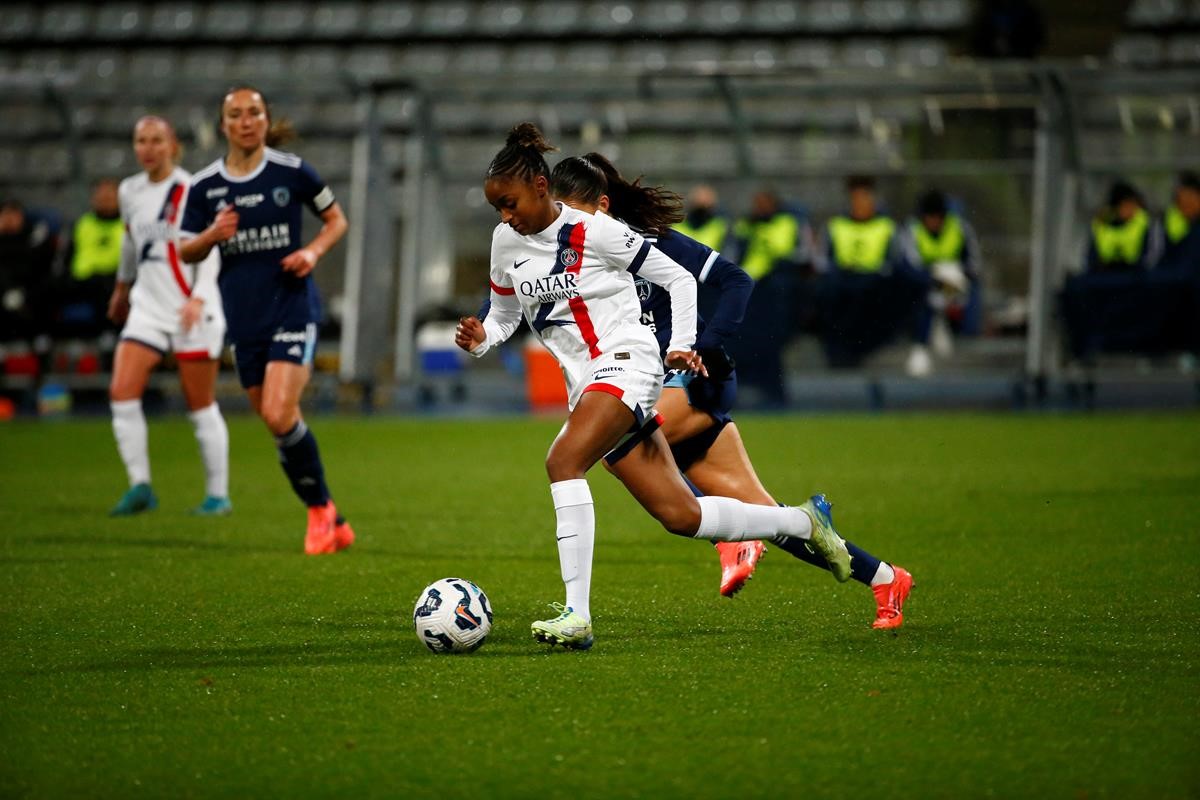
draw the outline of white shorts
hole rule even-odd
[[[637,427],[655,414],[654,407],[661,395],[664,373],[658,361],[649,363],[629,352],[613,352],[601,356],[587,364],[570,405],[572,409],[585,392],[602,391],[619,398],[634,414]]]
[[[219,358],[224,345],[225,325],[223,314],[206,311],[199,322],[189,331],[185,333],[178,322],[168,325],[146,313],[141,313],[133,306],[119,339],[136,342],[164,354],[172,352],[178,360],[202,360]]]

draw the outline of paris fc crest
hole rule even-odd
[[[579,258],[577,251],[570,249],[563,249],[560,255],[560,260],[563,266],[568,268],[573,266],[578,262]]]
[[[641,301],[645,301],[649,299],[651,294],[652,288],[649,281],[639,278],[635,280],[635,285],[637,290],[638,296]]]
[[[286,206],[290,199],[290,191],[285,187],[277,187],[272,190],[272,195],[275,203],[280,207]]]

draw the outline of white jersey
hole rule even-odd
[[[472,353],[477,356],[509,337],[519,324],[521,313],[563,370],[572,406],[592,375],[591,363],[605,355],[626,362],[633,369],[662,373],[663,366],[655,336],[640,321],[640,305],[634,277],[642,277],[667,289],[671,296],[673,335],[668,350],[690,351],[696,335],[696,282],[692,275],[622,223],[603,214],[594,215],[557,203],[560,213],[556,220],[542,232],[524,237],[502,222],[494,231],[491,253],[491,309],[484,323],[487,339]]]
[[[130,296],[131,305],[144,317],[148,317],[167,329],[172,329],[178,324],[180,308],[193,294],[205,300],[205,314],[219,316],[223,328],[223,315],[217,281],[220,262],[216,248],[200,264],[186,265],[178,256],[178,226],[191,176],[186,170],[176,167],[167,178],[155,184],[145,172],[124,179],[119,186],[120,213],[126,229],[123,243],[119,280],[135,281]]]

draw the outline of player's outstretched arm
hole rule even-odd
[[[342,238],[348,229],[348,222],[338,203],[334,203],[320,213],[323,224],[321,230],[307,246],[291,253],[280,260],[284,270],[302,278],[311,273],[320,258]]]

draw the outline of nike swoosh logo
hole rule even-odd
[[[514,262],[514,270],[519,268],[529,260],[530,259],[526,259],[519,262]]]
[[[566,539],[572,538],[576,538],[578,536],[576,535],[567,535],[569,536],[560,537],[556,537],[558,541],[562,541]]]

